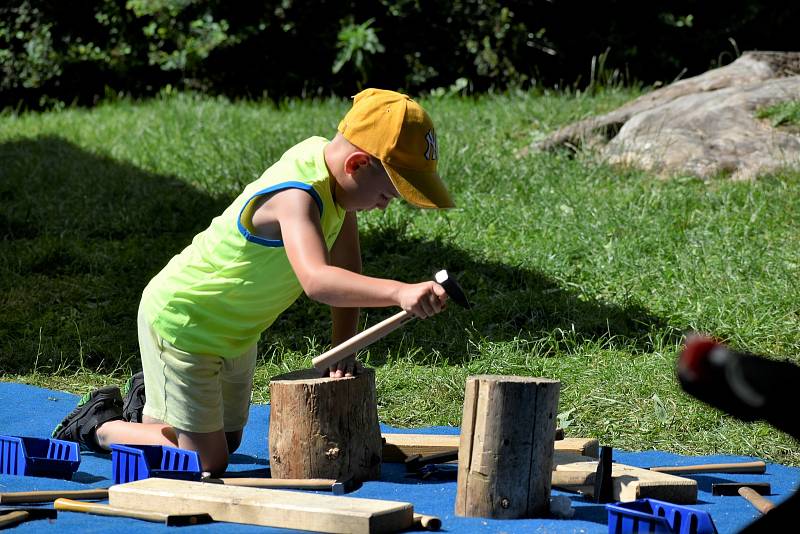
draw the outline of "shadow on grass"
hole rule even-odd
[[[373,363],[384,363],[382,355],[389,349],[395,352],[401,342],[403,350],[434,350],[450,364],[460,364],[469,358],[470,343],[545,339],[545,354],[550,355],[586,342],[605,341],[611,345],[635,352],[652,351],[653,337],[669,330],[667,323],[636,303],[622,306],[580,296],[578,292],[561,287],[552,277],[535,270],[474,258],[469,252],[439,241],[429,241],[406,236],[401,228],[384,228],[361,236],[362,252],[365,274],[413,282],[431,279],[437,270],[445,268],[459,281],[474,309],[466,310],[453,303],[440,315],[425,321],[413,321],[373,346],[377,359]],[[319,339],[326,340],[327,311],[305,302],[290,309],[269,335],[286,345],[302,351],[303,344],[291,336],[288,323],[314,325],[306,330],[315,332]],[[368,324],[372,325],[398,310],[369,310]]]
[[[143,171],[136,166],[85,150],[61,138],[52,136],[0,143],[0,300],[0,368],[9,373],[23,373],[82,367],[110,371],[138,357],[136,334],[136,313],[142,289],[155,273],[221,210],[225,204],[173,177]]]
[[[131,164],[85,150],[59,137],[43,137],[0,144],[0,292],[0,368],[9,373],[52,372],[57,370],[83,368],[108,372],[138,368],[136,313],[142,289],[153,276],[227,205],[230,198],[217,198],[196,189],[175,177],[149,173]],[[446,268],[458,278],[475,307],[470,312],[451,305],[446,312],[428,321],[415,321],[374,346],[378,365],[387,348],[443,358],[451,364],[463,363],[476,343],[549,338],[545,354],[559,352],[564,344],[579,344],[588,340],[613,340],[629,350],[648,351],[651,341],[650,334],[667,326],[639,305],[620,306],[581,297],[541,272],[472,257],[468,252],[438,241],[429,241],[407,236],[402,228],[384,227],[361,236],[366,274],[408,281],[428,280],[437,269]],[[286,312],[267,334],[265,344],[278,343],[293,350],[305,350],[307,336],[327,344],[330,318],[327,307],[303,299]],[[396,312],[396,308],[368,311],[368,324]]]

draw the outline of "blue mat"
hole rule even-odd
[[[603,506],[584,501],[582,497],[553,490],[553,495],[571,496],[576,515],[570,520],[539,519],[511,520],[491,520],[456,517],[453,512],[456,489],[455,477],[443,472],[441,477],[422,481],[406,477],[403,466],[396,464],[383,464],[381,481],[368,482],[348,496],[412,502],[416,512],[441,517],[444,532],[560,532],[607,533],[607,514]],[[77,404],[78,396],[15,383],[0,383],[0,434],[39,437],[48,437],[53,427]],[[715,497],[710,494],[712,483],[738,481],[769,482],[772,487],[771,501],[781,502],[797,489],[800,478],[800,469],[768,464],[766,475],[694,475],[700,489],[696,507],[710,513],[720,533],[736,532],[756,518],[758,513],[740,497]],[[0,475],[0,492],[54,489],[86,489],[90,487],[106,487],[111,484],[111,458],[82,451],[82,463],[72,481],[43,478]],[[47,530],[63,532],[110,532],[118,528],[122,531],[135,528],[139,532],[161,531],[170,527],[130,519],[103,517],[60,511],[57,521],[39,520],[25,523],[16,528],[21,532]],[[263,470],[267,465],[269,405],[253,405],[241,447],[231,458],[229,471]],[[640,467],[745,461],[755,458],[724,456],[688,457],[660,452],[627,452],[614,450],[614,461]],[[287,530],[223,523],[190,527],[190,532],[296,532]],[[393,428],[382,424],[383,431],[418,433],[457,434],[460,429],[451,427],[434,427],[410,430]]]

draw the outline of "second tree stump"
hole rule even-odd
[[[356,481],[374,480],[380,477],[382,442],[377,412],[374,370],[365,368],[357,377],[337,378],[320,378],[318,372],[312,369],[301,370],[277,376],[270,382],[271,408],[269,431],[270,470],[272,478],[318,478],[339,479],[352,475]]]
[[[557,380],[512,376],[499,376],[483,375],[468,378],[466,385],[458,464],[458,477],[455,509],[456,515],[507,519],[542,516],[549,512],[554,441],[560,384]]]

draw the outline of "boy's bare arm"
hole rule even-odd
[[[253,217],[253,224],[258,234],[262,228],[265,232],[272,232],[277,221],[288,258],[303,289],[310,298],[335,307],[345,308],[399,306],[417,317],[425,318],[437,314],[443,307],[447,296],[443,288],[434,282],[407,284],[397,281],[365,276],[334,265],[330,261],[321,228],[318,207],[310,195],[298,189],[289,189],[277,193],[257,209]]]
[[[341,230],[330,252],[330,260],[332,265],[360,274],[362,266],[360,248],[358,228],[356,213],[348,212],[345,217]],[[347,308],[331,306],[332,322],[332,346],[336,346],[355,335],[357,331],[359,313],[360,309],[356,307]],[[352,356],[342,360],[328,370],[331,377],[351,376],[357,372],[354,354]]]

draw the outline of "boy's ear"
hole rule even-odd
[[[344,165],[344,169],[346,173],[352,175],[361,167],[370,165],[371,156],[365,152],[361,151],[354,151],[345,158]]]

